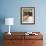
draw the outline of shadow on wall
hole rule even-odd
[[[5,17],[4,16],[0,16],[0,46],[3,46],[3,38],[4,40],[3,35],[4,33],[2,31],[2,27],[5,22]]]

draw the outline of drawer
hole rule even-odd
[[[4,42],[4,46],[15,46],[16,45],[16,41],[12,40],[5,40]]]
[[[43,46],[43,40],[33,40],[32,42],[32,46]]]
[[[29,35],[25,35],[25,41],[27,38],[27,40],[31,39],[29,40],[33,39],[37,40],[40,39],[38,40],[43,40],[43,36],[39,35],[38,36],[36,35],[31,36]]]
[[[5,38],[3,39],[8,39],[12,40],[16,39],[14,40],[20,40],[24,39],[24,36],[22,35],[17,35],[13,36],[11,35],[12,36],[8,35],[3,37]]]
[[[43,41],[41,40],[25,40],[24,42],[24,46],[43,46]]]
[[[4,42],[4,46],[23,46],[23,40],[5,40]]]

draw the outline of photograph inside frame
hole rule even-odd
[[[22,23],[34,23],[34,8],[30,7],[32,8],[24,8],[26,7],[22,8]]]

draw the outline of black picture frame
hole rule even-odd
[[[35,24],[35,7],[21,7],[21,24]]]

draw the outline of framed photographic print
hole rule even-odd
[[[35,7],[21,7],[21,24],[35,24]]]

